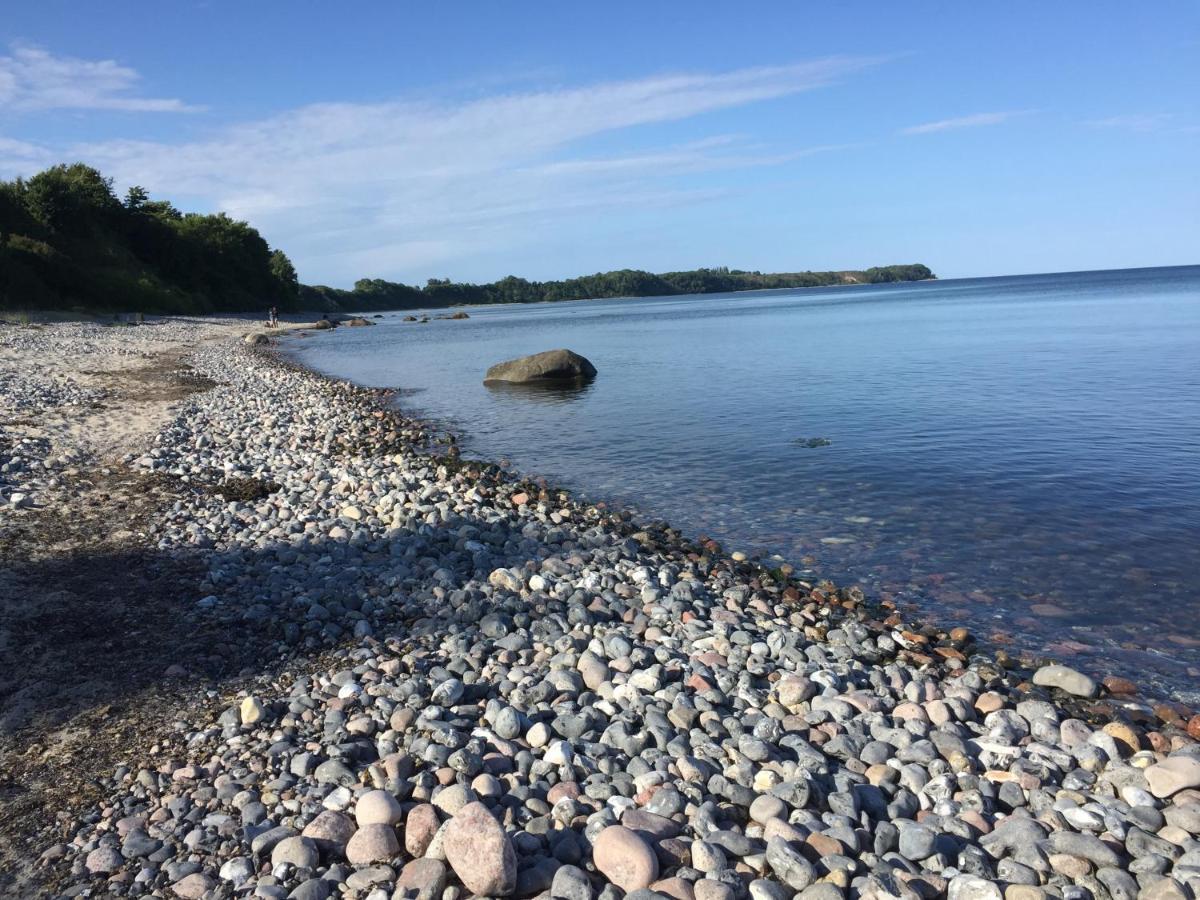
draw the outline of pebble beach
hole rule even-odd
[[[14,896],[455,900],[474,896],[592,900],[926,900],[1195,899],[1200,885],[1200,718],[1181,704],[1143,699],[1132,682],[989,647],[964,630],[921,626],[854,587],[802,581],[785,562],[753,558],[452,452],[427,424],[406,418],[389,393],[326,379],[242,338],[249,323],[194,319],[111,329],[92,324],[0,326],[0,536],[79,503],[80,477],[103,466],[148,504],[125,540],[157,566],[178,566],[159,607],[181,633],[205,637],[174,655],[155,635],[155,704],[119,703],[108,719],[137,714],[136,739],[87,761],[90,733],[71,717],[57,723],[83,742],[69,765],[86,772],[87,789],[45,803],[4,840]],[[4,703],[30,708],[4,732],[0,762],[33,765],[28,749],[47,700],[6,672]],[[121,431],[122,406],[113,400],[132,364],[158,366],[168,390]],[[15,666],[20,634],[1,641],[6,666]],[[22,789],[0,780],[0,809]],[[55,352],[59,366],[33,365]]]

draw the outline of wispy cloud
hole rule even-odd
[[[1140,113],[1116,115],[1105,118],[1090,120],[1084,123],[1093,127],[1142,132],[1158,131],[1173,124],[1176,118],[1172,113]]]
[[[959,117],[951,118],[910,126],[900,130],[900,134],[911,135],[925,134],[969,128],[997,125],[1008,121],[1016,117],[1028,114],[1029,110],[984,112]]]
[[[8,55],[0,57],[0,111],[32,112],[59,109],[122,111],[133,112],[179,112],[194,109],[180,100],[142,97],[133,93],[139,79],[137,72],[112,60],[90,60],[54,55],[40,47],[18,44],[12,46]]]
[[[836,57],[784,66],[751,68],[719,73],[668,75],[454,101],[317,104],[223,130],[206,139],[180,143],[115,141],[46,150],[60,157],[81,158],[115,176],[118,184],[140,183],[159,196],[184,197],[247,219],[295,257],[303,278],[343,281],[364,275],[410,277],[423,269],[539,243],[565,218],[613,208],[650,209],[711,199],[715,185],[687,179],[692,172],[781,164],[822,148],[778,150],[723,134],[681,145],[649,142],[654,132],[630,131],[638,150],[598,154],[589,140],[599,135],[669,122],[815,89],[879,62],[873,59]],[[0,173],[29,168],[30,158],[9,159],[0,145]]]

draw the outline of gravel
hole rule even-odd
[[[1008,672],[964,637],[916,627],[850,589],[800,582],[789,572],[693,544],[665,525],[644,523],[479,463],[430,455],[429,430],[390,411],[386,394],[325,380],[239,341],[197,347],[188,362],[219,386],[186,400],[150,450],[129,455],[128,464],[196,488],[153,525],[150,539],[161,554],[199,557],[206,573],[192,602],[230,635],[268,637],[263,662],[290,659],[285,670],[224,698],[223,711],[163,724],[152,754],[129,759],[105,780],[106,801],[65,817],[43,861],[63,895],[456,899],[467,894],[593,900],[742,900],[947,897],[957,900],[1194,896],[1200,885],[1200,747],[1182,728],[1159,724],[1133,701],[1091,700],[1101,689],[1083,673]],[[215,489],[234,480],[263,486],[254,499],[225,499]]]

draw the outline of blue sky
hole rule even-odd
[[[316,2],[84,3],[41,0],[7,5],[0,27],[0,178],[30,173],[50,163],[84,159],[114,177],[120,189],[137,182],[187,210],[225,210],[248,221],[291,255],[303,280],[347,286],[356,278],[490,280],[508,274],[547,279],[627,266],[657,271],[719,265],[777,271],[923,261],[944,277],[1200,262],[1200,6],[1192,2],[835,3],[353,3],[340,9]]]

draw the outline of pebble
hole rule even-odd
[[[394,796],[385,790],[374,790],[364,794],[357,799],[355,809],[355,819],[359,828],[375,824],[393,825],[401,821],[403,817],[403,808]]]
[[[1074,696],[1091,698],[1097,695],[1099,687],[1096,681],[1090,677],[1066,666],[1054,664],[1041,667],[1034,674],[1032,682],[1036,685],[1056,688]]]
[[[350,838],[345,847],[345,857],[352,865],[363,866],[389,861],[399,853],[400,847],[394,828],[389,824],[368,824],[359,828]]]
[[[447,881],[447,867],[443,861],[431,859],[415,859],[405,864],[396,880],[397,893],[403,891],[405,895],[413,900],[440,900],[443,896]]]
[[[430,429],[384,409],[382,394],[314,376],[235,342],[198,342],[188,362],[219,386],[185,399],[153,447],[125,462],[191,487],[147,534],[155,553],[185,555],[203,570],[188,609],[222,623],[232,642],[254,632],[272,647],[272,675],[240,681],[154,734],[154,748],[102,783],[104,801],[46,826],[55,836],[43,862],[75,897],[103,890],[112,876],[124,896],[165,896],[178,885],[221,877],[198,894],[276,897],[437,900],[514,895],[569,900],[883,900],[1050,900],[1185,898],[1200,873],[1200,757],[1183,712],[1157,720],[1126,693],[1100,699],[1094,679],[1059,665],[1008,673],[985,654],[941,656],[924,632],[877,616],[857,597],[691,543],[676,533],[523,481],[493,466],[431,457]],[[228,502],[208,489],[231,476],[277,486],[257,501]],[[1111,722],[1092,710],[1112,700]]]
[[[507,896],[516,889],[517,861],[511,840],[485,805],[475,801],[460,809],[448,823],[445,831],[444,846],[447,861],[463,885],[473,893],[488,896]]]
[[[620,825],[611,825],[600,832],[594,841],[592,853],[595,866],[607,879],[627,893],[646,888],[659,877],[659,866],[657,857],[645,840],[635,832]]]
[[[175,895],[183,900],[200,900],[214,887],[215,881],[202,873],[193,873],[183,878],[171,886],[172,891]]]
[[[239,712],[241,724],[245,726],[251,726],[256,724],[263,720],[265,712],[262,702],[256,697],[251,696],[245,698],[240,705]]]
[[[1172,756],[1147,768],[1144,773],[1151,792],[1155,797],[1162,798],[1169,797],[1184,789],[1200,787],[1200,756]]]

